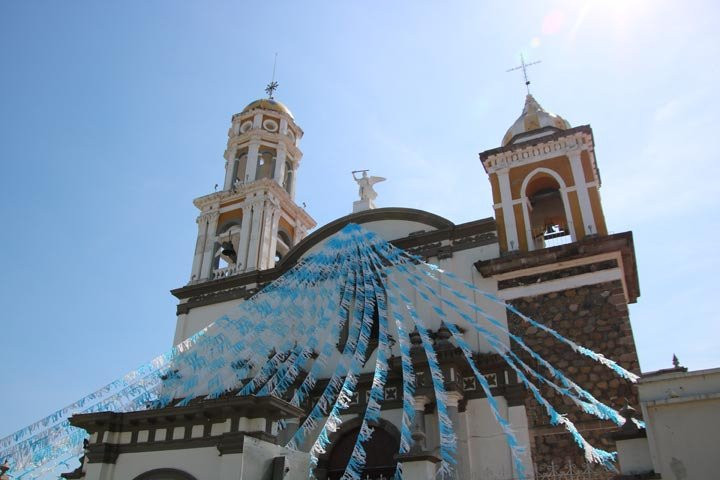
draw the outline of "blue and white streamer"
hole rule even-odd
[[[399,454],[410,452],[415,409],[416,374],[409,333],[417,329],[430,372],[437,411],[440,453],[439,478],[451,474],[455,464],[456,437],[448,409],[445,379],[435,352],[430,327],[446,326],[484,392],[493,415],[505,435],[517,475],[523,479],[527,448],[518,442],[512,425],[504,418],[481,369],[474,362],[475,353],[462,332],[468,329],[479,334],[516,374],[520,382],[549,415],[551,423],[564,426],[589,460],[613,469],[614,454],[591,446],[568,418],[558,413],[538,388],[542,385],[565,397],[584,412],[620,425],[625,421],[614,409],[604,404],[533,350],[519,334],[511,331],[502,317],[494,316],[463,292],[470,292],[490,304],[498,305],[580,354],[608,368],[620,377],[635,382],[638,377],[608,358],[569,339],[470,283],[390,244],[358,225],[349,224],[270,285],[174,348],[93,393],[0,440],[0,459],[8,459],[14,479],[56,478],[58,472],[74,469],[69,465],[82,455],[86,432],[71,426],[68,418],[74,414],[107,411],[123,412],[183,405],[195,399],[234,395],[278,396],[308,412],[286,447],[309,451],[312,474],[320,456],[328,452],[334,432],[341,430],[343,413],[356,398],[359,374],[373,371],[367,404],[361,416],[361,428],[342,479],[361,480],[366,461],[365,447],[372,437],[374,424],[380,419],[391,356],[398,351],[402,370],[402,418]],[[533,368],[510,348],[510,341],[533,359]],[[372,330],[377,327],[377,352],[369,351]],[[403,479],[400,464],[395,478]],[[373,365],[364,365],[369,358],[375,358]],[[341,353],[335,347],[344,341]],[[317,388],[324,377],[325,387]]]

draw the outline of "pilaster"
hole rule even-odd
[[[509,172],[506,168],[497,172],[498,181],[500,192],[503,215],[507,244],[507,251],[513,251],[519,248],[517,227],[509,178]]]
[[[249,271],[254,270],[258,268],[258,259],[261,233],[260,229],[264,206],[264,201],[252,202],[252,220],[250,230],[250,237],[246,264],[244,270]]]
[[[241,230],[238,248],[238,258],[237,262],[240,271],[246,270],[247,266],[248,252],[249,248],[250,226],[253,214],[251,203],[245,202],[242,206],[243,215],[241,225]]]
[[[275,181],[282,185],[285,168],[285,163],[287,155],[287,151],[286,147],[284,143],[279,143],[277,147],[276,162],[275,166],[274,177]]]
[[[597,229],[596,224],[592,210],[586,182],[581,160],[581,150],[571,150],[568,154],[574,182],[576,188],[583,224],[583,231],[588,235],[597,233]]]
[[[196,222],[198,226],[198,232],[191,273],[191,282],[194,282],[200,279],[200,275],[207,234],[208,223],[207,218],[204,214],[196,218]]]
[[[229,190],[232,188],[235,175],[234,174],[238,161],[236,157],[237,147],[232,147],[234,148],[229,148],[226,152],[226,171],[224,185],[224,190]]]
[[[428,449],[426,436],[425,415],[425,407],[431,403],[432,399],[427,396],[422,395],[414,397],[414,403],[415,415],[412,429],[414,431],[418,431],[422,433],[422,438],[418,440],[418,447],[424,450]]]
[[[254,181],[256,176],[257,166],[259,152],[260,140],[259,138],[253,137],[250,141],[248,149],[248,153],[246,171],[246,178],[248,182]]]
[[[460,392],[456,391],[447,391],[447,410],[455,431],[457,439],[457,448],[456,457],[457,463],[453,468],[454,477],[458,480],[472,478],[469,469],[470,460],[469,455],[469,448],[467,440],[468,430],[465,415],[459,413],[459,406],[464,398]]]
[[[294,200],[295,196],[297,181],[295,177],[298,166],[298,161],[294,159],[291,163],[292,165],[292,169],[291,176],[292,174],[292,179],[290,183],[290,191],[288,192],[292,200]]]
[[[270,238],[269,252],[268,263],[268,268],[273,268],[275,265],[275,253],[277,250],[277,238],[280,216],[281,218],[281,209],[278,207],[273,210],[272,224],[272,228]]]
[[[200,273],[200,278],[205,279],[210,278],[212,272],[215,238],[219,214],[217,210],[206,215],[207,219],[207,228],[205,238],[205,242],[202,259],[202,263]]]
[[[271,199],[265,199],[264,206],[262,212],[262,228],[259,247],[260,247],[258,263],[258,269],[263,269],[270,268],[271,256],[275,253],[270,249],[272,241],[273,223],[278,207]]]
[[[509,401],[508,414],[508,420],[512,427],[519,444],[530,446],[530,436],[528,422],[527,412],[524,404],[512,405]],[[522,462],[525,472],[526,478],[533,478],[534,472],[532,460],[529,448],[522,457]],[[519,479],[520,473],[516,469],[514,462],[511,463],[513,474],[513,478],[518,477]]]

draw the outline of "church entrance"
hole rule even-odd
[[[389,480],[393,478],[396,468],[396,462],[393,457],[399,450],[399,440],[395,439],[391,434],[381,428],[376,427],[370,439],[365,445],[367,457],[366,465],[361,477],[364,480]],[[337,440],[330,454],[328,461],[327,480],[337,480],[341,478],[352,453],[358,435],[360,431],[360,426],[349,431]]]

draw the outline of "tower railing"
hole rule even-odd
[[[554,225],[542,225],[533,227],[529,233],[531,237],[534,241],[531,250],[536,250],[572,243],[571,229],[566,225],[556,224]]]
[[[229,277],[243,272],[240,265],[228,265],[230,266],[214,269],[212,273],[211,279],[216,279]]]

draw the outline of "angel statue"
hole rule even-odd
[[[368,170],[360,170],[358,171],[353,171],[352,173],[354,180],[358,183],[360,200],[366,200],[373,201],[377,196],[377,192],[373,189],[373,185],[386,180],[384,177],[372,176],[368,177]],[[362,176],[358,177],[357,173],[362,173]]]

